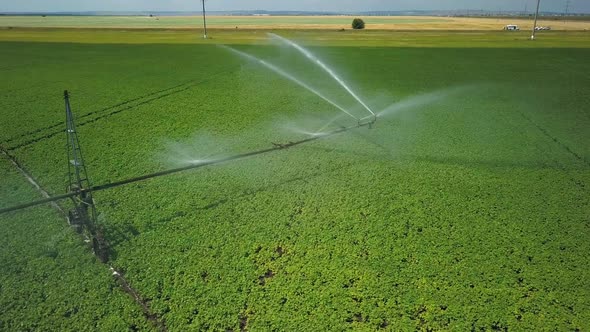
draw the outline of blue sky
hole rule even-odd
[[[455,10],[460,9],[502,11],[523,11],[526,7],[529,12],[533,11],[537,0],[334,0],[330,1],[320,0],[207,0],[207,6],[209,10],[299,10],[332,11],[417,10]],[[41,11],[45,12],[58,11],[196,11],[200,9],[200,0],[70,0],[0,0],[0,12],[19,11]],[[567,0],[541,0],[541,11],[565,12]],[[590,0],[569,0],[569,11],[590,13]]]

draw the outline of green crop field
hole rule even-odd
[[[167,330],[265,331],[378,330],[400,331],[533,330],[583,331],[590,330],[590,129],[590,44],[584,32],[542,34],[536,42],[526,41],[526,33],[415,33],[291,31],[283,35],[301,43],[329,65],[380,115],[373,129],[359,128],[277,152],[127,185],[93,194],[112,254],[108,264],[98,263],[80,237],[47,205],[0,215],[0,330],[15,331],[41,330],[106,331],[157,329],[111,275],[110,265],[120,271]],[[244,153],[302,139],[332,120],[327,130],[356,124],[337,108],[297,84],[219,45],[223,44],[273,63],[360,117],[369,114],[317,66],[293,49],[270,41],[264,31],[212,33],[213,40],[200,40],[187,31],[153,31],[12,29],[0,31],[0,147],[19,162],[51,194],[62,194],[67,186],[63,90],[69,90],[86,163],[93,184],[103,184],[204,160]],[[0,208],[41,198],[7,160],[0,160]]]

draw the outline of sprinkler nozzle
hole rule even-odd
[[[367,116],[358,120],[358,126],[365,126],[365,125],[369,127],[370,130],[376,122],[377,120],[377,116],[376,114],[372,114],[372,115]],[[365,120],[367,120],[366,122],[362,122]]]

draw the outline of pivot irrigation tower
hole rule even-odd
[[[69,184],[66,193],[10,207],[0,207],[0,214],[16,211],[43,204],[69,199],[73,202],[74,208],[68,212],[69,223],[80,233],[85,235],[92,244],[95,254],[105,263],[108,259],[108,247],[104,238],[103,227],[98,221],[92,193],[106,190],[150,179],[195,169],[203,168],[288,149],[318,140],[336,135],[359,128],[365,127],[372,128],[378,117],[373,115],[360,119],[358,123],[347,127],[341,127],[332,131],[313,135],[303,139],[282,144],[274,143],[272,147],[216,159],[193,163],[175,168],[99,185],[92,185],[89,181],[80,146],[69,101],[68,91],[64,92],[66,111]]]
[[[67,190],[73,203],[74,208],[68,212],[68,219],[69,223],[77,232],[86,236],[91,243],[95,254],[101,261],[106,262],[108,259],[108,250],[105,242],[102,228],[98,222],[96,209],[92,195],[91,187],[83,157],[70,105],[68,91],[64,91],[66,118],[67,149],[68,173],[68,185]]]

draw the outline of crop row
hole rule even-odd
[[[363,91],[392,91],[395,102],[412,95],[472,82],[486,83],[483,88],[383,116],[372,130],[359,130],[270,155],[147,181],[95,194],[113,251],[112,265],[121,270],[171,330],[309,330],[380,329],[403,330],[535,329],[584,330],[589,322],[588,270],[588,166],[579,159],[587,158],[587,130],[566,131],[589,123],[584,119],[584,99],[526,61],[535,53],[537,62],[585,86],[589,84],[582,71],[574,70],[561,60],[564,50],[328,48],[320,51]],[[209,70],[190,65],[188,54],[201,54],[214,69],[225,70],[242,63],[241,69],[167,98],[159,99],[79,128],[90,176],[95,183],[105,183],[197,160],[268,147],[302,136],[286,129],[308,129],[324,123],[307,120],[337,115],[336,110],[296,85],[210,46],[172,47],[159,45],[149,48],[164,59],[183,51],[179,65],[154,63],[147,46],[125,47],[125,55],[152,66],[150,71],[171,86],[189,76],[186,69]],[[14,151],[16,155],[53,192],[64,190],[63,138],[55,136]],[[126,86],[126,99],[146,92],[142,82],[153,76],[147,73]],[[116,66],[99,75],[94,85],[105,87],[118,73]],[[8,138],[23,129],[32,130],[53,123],[54,119],[18,125]],[[111,104],[93,94],[82,95],[78,105]],[[247,51],[280,59],[281,52],[269,47],[252,48]],[[546,102],[548,90],[568,104],[558,111]],[[567,56],[583,67],[586,50],[567,50]],[[301,76],[318,77],[318,73],[297,62]],[[108,46],[95,46],[96,61],[111,50]],[[514,71],[537,80],[534,90],[523,85],[529,81]],[[549,137],[555,137],[581,158],[577,158]],[[44,54],[61,54],[47,45]]]

